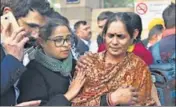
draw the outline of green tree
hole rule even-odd
[[[134,0],[104,0],[104,8],[112,8],[125,7],[134,7]]]
[[[61,1],[59,0],[47,0],[49,1],[52,8],[54,8],[55,11],[60,12],[60,9],[56,7],[55,8],[55,4],[59,3]]]

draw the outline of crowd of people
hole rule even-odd
[[[120,106],[124,105],[129,106],[160,106],[162,105],[155,81],[152,74],[151,65],[164,64],[169,64],[172,57],[172,61],[175,65],[176,60],[175,57],[175,10],[176,4],[172,3],[163,11],[163,19],[153,22],[150,26],[149,37],[146,44],[141,39],[143,27],[142,29],[142,22],[140,16],[132,12],[115,12],[105,11],[100,14],[97,19],[97,24],[100,29],[99,35],[95,41],[91,40],[92,35],[90,25],[84,20],[80,20],[74,24],[74,29],[70,29],[70,24],[68,19],[50,7],[50,3],[46,0],[1,0],[1,17],[10,13],[12,13],[20,27],[16,28],[12,26],[14,22],[9,22],[4,25],[1,22],[1,38],[3,38],[0,45],[1,53],[1,92],[0,105],[3,106],[83,106]]]

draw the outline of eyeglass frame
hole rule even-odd
[[[58,46],[57,44],[57,40],[59,40],[54,38],[60,37],[62,36],[57,36],[53,38],[48,38],[47,40],[53,41],[54,42],[56,47],[60,47],[64,46],[64,43],[67,42],[67,44],[71,45],[71,35],[70,33],[69,39],[68,41],[68,37],[67,39],[68,35],[65,39],[62,39],[61,43],[62,41],[61,45]]]

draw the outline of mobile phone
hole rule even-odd
[[[12,35],[12,31],[13,32],[17,29],[19,29],[19,25],[18,25],[17,21],[12,12],[9,12],[7,13],[2,16],[1,17],[1,24],[2,28],[6,27],[8,24],[9,22],[11,24],[9,30],[9,31]]]

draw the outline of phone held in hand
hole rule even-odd
[[[9,31],[11,35],[13,31],[14,32],[17,28],[18,30],[20,26],[19,26],[17,21],[15,17],[12,12],[9,12],[7,13],[2,16],[1,17],[1,23],[2,29],[6,27],[6,25],[7,27],[10,22],[10,26]]]

